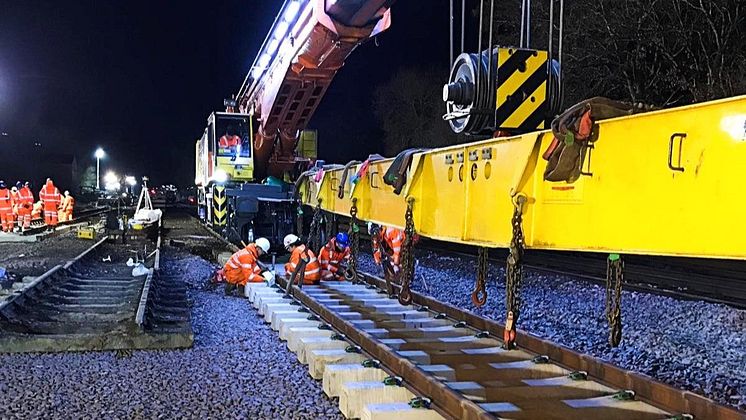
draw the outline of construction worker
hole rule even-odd
[[[318,284],[321,278],[320,267],[319,263],[313,251],[308,248],[307,245],[303,244],[299,237],[293,234],[288,234],[284,239],[283,243],[286,250],[291,253],[289,262],[285,264],[286,275],[291,276],[301,262],[301,260],[305,261],[305,268],[302,274],[303,284],[309,285]]]
[[[70,192],[66,190],[63,197],[59,212],[59,221],[68,221],[72,220],[72,216],[75,202],[74,198],[70,194]]]
[[[349,261],[350,257],[349,238],[347,233],[341,232],[334,237],[330,239],[326,245],[322,247],[319,253],[319,261],[321,268],[321,280],[345,280],[344,272]]]
[[[266,238],[259,238],[253,243],[251,243],[244,248],[234,253],[224,266],[224,276],[226,281],[225,290],[225,295],[231,295],[237,288],[240,296],[245,296],[245,285],[249,282],[255,283],[269,280],[270,273],[263,274],[263,271],[258,262],[259,257],[269,252],[270,244]]]
[[[29,229],[32,217],[32,212],[34,201],[33,193],[30,187],[30,183],[26,182],[19,190],[19,203],[17,204],[18,210],[18,223],[22,231]]]
[[[39,197],[44,205],[44,219],[46,224],[51,227],[57,226],[58,221],[58,208],[61,201],[61,197],[59,191],[55,186],[50,178],[47,178],[45,186],[40,190]]]
[[[11,194],[10,190],[8,190],[4,181],[0,180],[0,227],[3,232],[9,233],[13,231],[13,218],[12,211],[14,203]]]
[[[382,253],[385,253],[394,275],[399,273],[400,267],[400,261],[401,249],[404,239],[404,231],[393,227],[379,226],[373,223],[368,223],[368,231],[371,236],[374,260],[378,265],[382,265]]]
[[[32,221],[41,219],[43,214],[43,201],[40,200],[33,204],[32,209],[31,217]]]
[[[17,182],[16,185],[11,188],[10,192],[13,205],[12,210],[12,231],[14,231],[16,227],[16,224],[19,219],[18,214],[18,207],[20,202],[19,191],[22,185],[20,182]],[[18,226],[20,229],[20,222]]]

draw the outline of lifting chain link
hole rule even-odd
[[[320,245],[319,250],[323,246],[335,235],[334,228],[336,216],[335,214],[328,212],[324,213],[325,236],[324,240]]]
[[[621,302],[624,262],[619,254],[610,254],[607,260],[606,297],[606,315],[609,326],[609,343],[612,347],[616,347],[620,344],[622,337]]]
[[[414,239],[415,231],[413,215],[413,208],[414,198],[410,197],[407,200],[407,208],[405,214],[405,218],[404,241],[402,249],[402,261],[401,284],[401,289],[398,298],[399,302],[403,305],[408,305],[412,303],[412,297],[410,289],[411,282],[414,276]]]
[[[504,334],[504,347],[509,350],[515,348],[516,326],[520,314],[521,298],[520,294],[523,275],[523,270],[522,261],[524,253],[524,239],[522,227],[522,216],[523,206],[526,201],[526,196],[522,194],[518,194],[513,198],[514,210],[511,222],[512,228],[512,235],[506,269],[506,305],[507,313]]]
[[[319,250],[318,241],[319,243],[320,228],[322,216],[321,207],[322,199],[318,198],[318,203],[314,210],[313,216],[309,230],[309,233],[306,242],[311,250]]]
[[[477,269],[476,281],[474,290],[471,295],[471,300],[476,307],[480,307],[484,305],[487,299],[486,280],[488,273],[488,248],[484,247],[480,247],[478,250]]]
[[[304,219],[303,214],[304,214],[303,210],[303,206],[302,202],[298,201],[297,205],[296,222],[296,231],[299,237],[303,237]]]
[[[347,273],[345,273],[345,277],[350,281],[358,283],[357,264],[359,249],[359,221],[357,217],[358,212],[357,205],[357,198],[353,197],[350,212],[351,219],[349,228],[350,246],[350,258]]]

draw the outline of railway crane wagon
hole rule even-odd
[[[254,236],[266,236],[275,247],[280,244],[284,235],[292,231],[295,218],[291,202],[293,183],[298,175],[312,163],[316,153],[316,140],[312,131],[304,130],[337,71],[342,67],[347,56],[358,46],[389,27],[391,0],[285,0],[238,93],[225,102],[226,112],[214,112],[209,117],[206,129],[196,144],[196,184],[198,188],[198,213],[200,218],[229,239],[235,241],[251,241]]]

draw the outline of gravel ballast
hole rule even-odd
[[[324,395],[320,383],[310,377],[307,370],[286,347],[245,299],[225,297],[220,289],[209,290],[205,285],[214,268],[212,264],[188,252],[188,247],[177,248],[166,247],[163,258],[163,270],[169,274],[183,276],[188,285],[189,297],[193,304],[192,317],[195,340],[193,349],[172,351],[135,351],[129,356],[119,357],[113,352],[88,353],[0,355],[0,419],[30,418],[239,418],[262,419],[341,419],[337,404]],[[167,221],[166,226],[171,228],[171,238],[191,233],[205,235],[193,219],[185,218]],[[193,238],[197,242],[204,243],[205,239]]]
[[[623,340],[619,347],[613,348],[608,345],[608,330],[605,314],[605,287],[566,276],[526,270],[522,290],[523,303],[518,328],[527,332],[612,363],[626,369],[646,374],[672,386],[689,390],[713,399],[723,404],[746,410],[746,311],[719,304],[677,299],[670,297],[624,290],[622,298]],[[488,302],[481,308],[475,308],[470,297],[475,281],[476,259],[427,251],[418,251],[416,255],[419,262],[413,289],[491,319],[505,322],[505,286],[504,267],[490,263],[488,284]],[[382,274],[369,255],[361,253],[359,267],[361,271]]]

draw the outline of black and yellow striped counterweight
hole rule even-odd
[[[494,47],[491,59],[487,50],[479,54],[461,54],[455,60],[448,83],[443,87],[443,99],[446,103],[447,112],[444,116],[454,132],[468,134],[489,134],[498,130],[518,134],[544,128],[550,115],[548,82],[549,78],[548,52],[540,50],[516,48]]]

